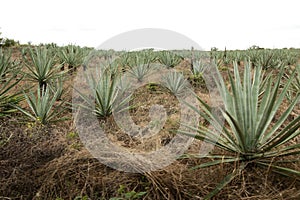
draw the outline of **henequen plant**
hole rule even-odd
[[[130,67],[128,70],[128,73],[139,82],[142,82],[147,76],[151,75],[152,71],[153,71],[153,67],[149,64],[149,65],[144,64],[140,64],[134,67]]]
[[[4,82],[6,81],[5,76],[10,73],[14,73],[13,72],[18,69],[16,69],[19,64],[19,63],[16,62],[11,60],[11,52],[4,51],[3,52],[1,48],[0,51],[0,77],[2,82]]]
[[[51,91],[51,92],[56,93],[57,91],[58,95],[57,96],[57,100],[62,100],[62,95],[66,92],[63,86],[64,81],[64,77],[62,76],[61,76],[57,78],[52,80],[49,85],[48,85]]]
[[[128,67],[127,72],[134,78],[139,82],[142,82],[147,76],[151,75],[154,69],[152,62],[154,62],[154,57],[151,53],[147,53],[147,52],[145,49],[144,51],[138,52],[131,52],[128,54],[126,54],[130,56],[127,59],[127,65]]]
[[[189,79],[194,86],[197,87],[201,87],[205,86],[205,81],[203,76],[205,71],[207,68],[204,63],[200,60],[192,60],[192,74],[189,78]]]
[[[30,48],[29,51],[29,57],[28,59],[25,55],[24,57],[25,65],[29,71],[24,73],[26,76],[30,81],[37,82],[39,86],[39,88],[44,89],[46,92],[47,84],[49,84],[51,80],[58,78],[58,77],[63,75],[66,72],[59,72],[59,70],[61,66],[56,64],[53,56],[51,56],[50,52],[45,48],[39,47],[41,48],[35,48],[34,50]]]
[[[61,47],[57,55],[58,55],[60,62],[62,65],[66,64],[68,65],[68,69],[71,70],[71,69],[76,70],[77,67],[83,64],[84,58],[88,55],[88,51],[78,46],[72,45],[67,45],[69,46]],[[63,69],[64,69],[63,65],[62,68]]]
[[[120,88],[120,82],[118,82],[120,77],[115,74],[115,70],[111,70],[110,66],[107,67],[102,67],[99,71],[91,73],[86,75],[86,80],[90,91],[91,89],[91,94],[85,94],[82,92],[77,90],[78,93],[83,102],[79,106],[86,109],[90,111],[100,118],[106,118],[111,115],[114,110],[117,112],[123,109],[127,109],[128,108],[123,106],[130,100],[130,96],[125,96],[124,99],[117,98],[123,95],[120,94],[125,91]],[[125,88],[127,86],[122,86]]]
[[[162,85],[168,89],[172,94],[176,95],[180,95],[184,93],[187,89],[187,82],[184,77],[182,73],[172,71],[168,73],[162,77]]]
[[[293,50],[285,49],[280,49],[282,50],[277,50],[278,53],[277,54],[281,55],[281,60],[284,64],[289,66],[291,65],[295,65],[297,62],[297,58],[298,54],[297,53],[292,51]]]
[[[289,101],[291,101],[296,97],[294,96],[300,93],[300,65],[297,65],[296,68],[296,74],[294,80],[293,80],[289,89],[287,93],[287,97]],[[290,69],[288,73],[285,73],[285,77],[287,81],[288,80],[292,77],[290,77],[291,70]],[[298,102],[298,105],[300,105],[300,102]]]
[[[278,51],[276,50],[265,49],[261,49],[257,50],[256,49],[252,50],[248,50],[248,55],[254,66],[259,66],[263,68],[264,69],[269,69],[267,68],[275,69],[279,67],[282,62],[281,60],[283,55],[278,53]]]
[[[160,52],[159,53],[159,59],[158,57],[159,62],[169,68],[172,68],[176,66],[182,61],[182,57],[181,57],[178,55],[170,51],[162,51]]]
[[[262,67],[258,66],[254,68],[252,77],[250,63],[245,63],[244,77],[241,79],[236,62],[234,65],[234,78],[229,74],[231,90],[227,89],[223,79],[219,73],[219,83],[216,81],[221,96],[224,102],[224,107],[221,111],[225,121],[225,127],[219,117],[214,113],[212,108],[199,98],[201,105],[201,110],[191,107],[210,123],[214,127],[214,131],[201,125],[196,131],[199,133],[195,135],[188,132],[180,131],[183,133],[212,144],[221,149],[229,153],[228,155],[211,155],[206,156],[215,160],[196,167],[206,167],[216,165],[223,163],[239,163],[238,168],[224,178],[214,190],[204,198],[208,199],[213,196],[236,177],[243,171],[255,164],[258,166],[268,168],[280,174],[300,179],[300,172],[281,165],[282,163],[297,162],[289,159],[289,155],[299,156],[300,152],[300,144],[291,141],[300,135],[300,115],[288,123],[284,123],[300,98],[300,94],[298,93],[286,110],[282,113],[278,119],[274,120],[275,115],[278,111],[283,101],[294,76],[295,71],[282,89],[280,84],[284,71],[283,66],[278,76],[269,78],[266,83],[265,90],[260,101],[260,90]]]
[[[148,65],[155,62],[157,60],[157,56],[156,53],[151,50],[147,49],[143,49],[145,50],[138,51],[128,52],[122,55],[121,57],[124,59],[123,62],[127,61],[127,66],[132,67],[136,67],[134,66],[145,64],[143,65]]]
[[[59,119],[59,115],[66,109],[63,106],[64,102],[62,101],[56,104],[57,101],[60,93],[57,90],[55,93],[51,92],[49,88],[43,89],[45,88],[37,88],[37,92],[35,95],[32,91],[28,94],[24,93],[25,98],[30,110],[28,111],[24,109],[19,106],[14,106],[33,121],[44,125],[49,123],[53,123],[59,121],[61,121],[67,119],[63,117]]]
[[[21,81],[22,77],[17,77],[17,73],[18,75],[20,70],[17,66],[18,66],[18,63],[11,61],[11,55],[10,53],[6,54],[1,51],[0,52],[0,117],[4,116],[15,111],[17,111],[10,105],[17,105],[23,98],[24,97],[20,96],[20,92],[16,92],[12,93],[10,91]]]
[[[205,65],[200,61],[202,60],[197,61],[199,60],[195,60],[194,62],[193,60],[193,65],[192,72],[194,76],[202,76],[205,69]]]

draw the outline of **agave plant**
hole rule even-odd
[[[182,73],[172,71],[163,76],[162,81],[162,85],[168,89],[172,94],[176,95],[180,95],[184,93],[186,91],[187,87],[187,82],[184,77]]]
[[[140,55],[143,59],[144,64],[151,63],[155,62],[158,58],[157,55],[157,53],[152,50],[154,49],[145,49],[139,52],[139,57]]]
[[[57,96],[57,100],[62,100],[62,96],[64,92],[65,94],[65,91],[63,87],[64,78],[65,77],[61,76],[57,78],[52,80],[49,85],[50,90],[54,93],[58,92],[56,93],[58,93]]]
[[[91,74],[87,74],[86,78],[89,88],[92,92],[92,94],[85,94],[81,91],[77,90],[77,92],[82,100],[82,104],[78,105],[94,113],[97,117],[102,118],[106,118],[111,115],[113,111],[119,111],[123,109],[127,109],[124,105],[129,102],[131,96],[125,96],[124,99],[121,93],[125,91],[120,88],[119,77],[111,72],[115,70],[109,70],[109,68],[101,68],[98,72]],[[127,87],[123,85],[124,88],[129,88]]]
[[[292,82],[290,87],[287,93],[287,97],[290,102],[294,99],[296,94],[300,93],[300,66],[298,66],[300,65],[296,66],[296,72],[297,72],[293,81]],[[287,81],[288,80],[292,77],[290,77],[291,72],[287,72],[289,73],[285,73],[285,77]],[[298,105],[300,105],[300,102],[298,102]]]
[[[161,51],[159,54],[159,62],[169,68],[172,68],[179,64],[182,60],[182,59],[183,58],[178,55],[172,52],[168,51]]]
[[[264,69],[268,69],[269,68],[274,69],[278,68],[281,64],[281,60],[280,56],[282,55],[278,55],[275,50],[263,49],[259,50],[253,50],[249,51],[252,52],[250,58],[250,59],[253,63],[254,66],[260,66]]]
[[[21,106],[13,106],[20,111],[32,120],[32,121],[40,123],[44,125],[50,123],[52,123],[64,120],[67,118],[59,118],[59,115],[65,110],[64,106],[64,102],[57,103],[57,102],[59,95],[59,91],[54,92],[56,93],[51,92],[49,88],[39,88],[38,86],[37,92],[35,95],[32,91],[28,94],[24,93],[24,96],[28,105],[30,109],[29,111],[25,110],[26,109],[19,107]]]
[[[212,108],[199,98],[201,105],[201,111],[189,105],[193,109],[209,122],[215,129],[210,129],[201,125],[197,130],[197,134],[195,135],[185,131],[179,131],[194,137],[205,142],[212,144],[228,153],[227,155],[208,155],[206,156],[214,160],[196,167],[206,167],[216,165],[223,163],[235,163],[239,162],[239,167],[225,177],[213,191],[205,197],[207,199],[213,196],[236,177],[238,176],[241,171],[255,165],[266,168],[269,168],[280,174],[292,177],[300,178],[300,172],[281,165],[282,163],[295,162],[287,157],[291,155],[299,156],[300,152],[300,144],[291,141],[296,137],[300,135],[300,115],[290,122],[284,123],[300,98],[299,92],[287,108],[276,121],[274,119],[293,79],[295,72],[291,75],[291,79],[287,81],[283,88],[280,83],[283,76],[284,71],[282,67],[278,76],[268,78],[265,89],[260,101],[260,90],[262,67],[258,67],[254,68],[252,77],[250,63],[245,63],[245,68],[243,80],[239,75],[237,63],[234,63],[234,78],[229,74],[231,90],[227,89],[223,79],[219,73],[220,82],[216,82],[222,98],[224,102],[224,107],[221,111],[225,121],[225,127],[220,119],[219,115],[216,115]]]
[[[135,67],[131,67],[128,69],[128,73],[139,82],[141,82],[148,76],[152,74],[152,71],[155,69],[150,65],[140,64]]]
[[[206,70],[206,66],[205,66],[203,61],[201,59],[199,60],[192,60],[192,74],[189,78],[189,79],[194,86],[197,87],[201,87],[205,85],[205,81],[203,75],[204,71]]]
[[[300,67],[299,64],[296,68],[297,73],[293,82],[292,83],[292,91],[293,89],[295,93],[299,93],[300,91]]]
[[[211,51],[210,54],[210,58],[211,62],[215,63],[216,64],[218,68],[224,68],[223,55],[223,53],[218,51]]]
[[[126,52],[122,53],[122,55],[118,58],[118,62],[122,68],[123,69],[125,69],[128,65],[130,57],[130,54],[127,52]]]
[[[21,95],[20,97],[20,92],[16,92],[12,93],[10,91],[21,81],[22,77],[17,78],[17,74],[19,74],[19,72],[18,63],[12,62],[11,59],[11,55],[9,52],[7,55],[0,51],[0,104],[0,117],[7,115],[9,113],[16,111],[11,105],[16,105],[23,99]]]
[[[127,61],[126,65],[130,67],[136,67],[134,66],[145,64],[143,65],[148,65],[156,61],[157,58],[155,53],[151,50],[143,50],[139,51],[136,51],[124,53],[122,56],[124,60],[123,61],[124,64],[124,61]]]
[[[151,64],[154,60],[153,61],[153,57],[149,56],[146,51],[141,51],[143,52],[131,52],[127,54],[128,55],[124,57],[127,58],[127,64],[126,64],[128,67],[127,72],[134,78],[139,82],[142,82],[147,76],[151,75],[151,73],[154,69],[153,65]]]
[[[233,54],[233,61],[236,61],[239,66],[241,64],[241,60],[242,61],[246,59],[244,53],[241,51],[234,51]]]
[[[88,52],[78,46],[73,45],[69,45],[65,47],[62,47],[57,55],[59,58],[60,62],[62,65],[67,64],[69,70],[74,69],[75,71],[77,67],[83,64],[83,62],[86,55],[87,57]],[[62,67],[62,71],[64,69],[63,65]]]
[[[44,92],[45,90],[46,92],[47,84],[49,84],[51,80],[55,79],[63,75],[65,73],[63,72],[59,72],[60,66],[55,63],[54,57],[51,56],[47,49],[43,48],[36,48],[33,50],[34,49],[29,49],[29,58],[25,57],[24,56],[25,65],[29,71],[25,73],[26,77],[31,81],[36,82],[38,82],[39,86],[40,89],[44,88]]]
[[[17,111],[11,106],[13,105],[17,105],[21,100],[22,102],[23,98],[24,97],[20,96],[20,92],[15,93],[11,94],[9,92],[14,86],[18,84],[21,79],[20,79],[17,81],[13,82],[13,79],[11,79],[6,82],[0,85],[0,117],[2,117],[8,114]]]
[[[0,77],[2,80],[2,82],[4,82],[6,81],[5,76],[8,74],[17,74],[13,72],[15,72],[19,71],[19,63],[11,60],[11,52],[3,52],[0,48]]]
[[[197,76],[202,76],[205,69],[205,64],[204,66],[203,62],[196,60],[197,61],[193,61],[193,66],[192,70],[193,68],[192,72],[194,76],[199,77]]]
[[[291,65],[295,65],[297,62],[297,53],[294,52],[290,50],[286,49],[281,49],[276,51],[278,56],[280,57],[281,62],[285,64],[286,65],[290,66]]]

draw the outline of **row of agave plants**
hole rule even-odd
[[[213,160],[195,167],[207,167],[224,163],[230,163],[235,166],[233,172],[227,175],[221,183],[209,194],[204,198],[211,198],[243,171],[255,166],[264,167],[282,175],[289,176],[300,180],[300,172],[289,167],[288,163],[299,163],[300,144],[292,141],[300,135],[300,115],[288,121],[291,113],[295,111],[295,106],[299,106],[300,94],[300,70],[299,66],[290,67],[295,62],[277,61],[276,56],[268,57],[268,63],[276,62],[277,74],[267,70],[272,67],[262,64],[266,51],[255,50],[257,60],[263,60],[256,63],[250,55],[254,50],[245,51],[246,59],[243,60],[244,70],[243,76],[239,71],[239,58],[233,59],[233,70],[234,74],[228,73],[229,79],[228,84],[223,78],[218,68],[219,62],[225,59],[223,51],[222,58],[214,57],[216,52],[209,52],[203,53],[187,51],[178,52],[145,50],[138,52],[117,52],[97,51],[93,54],[89,49],[82,49],[71,45],[63,48],[38,48],[22,50],[22,61],[12,61],[9,53],[1,52],[0,59],[0,117],[19,110],[32,120],[44,124],[62,120],[60,115],[72,102],[63,102],[63,79],[71,75],[67,72],[73,71],[78,66],[83,65],[85,70],[89,71],[90,65],[83,59],[93,56],[98,56],[102,63],[97,73],[87,74],[88,85],[93,92],[93,99],[78,91],[80,99],[84,104],[78,106],[89,109],[100,118],[109,117],[117,104],[124,109],[123,105],[133,97],[128,96],[120,101],[116,96],[130,87],[130,83],[121,83],[121,78],[124,73],[130,74],[137,82],[141,82],[153,72],[157,70],[157,63],[162,64],[166,69],[172,68],[180,63],[184,57],[190,57],[191,63],[190,73],[198,76],[206,72],[206,66],[198,57],[209,55],[212,66],[216,68],[217,74],[215,82],[223,101],[224,106],[220,109],[221,115],[216,115],[213,108],[198,97],[200,108],[186,104],[212,125],[212,129],[200,124],[198,128],[188,127],[190,131],[177,130],[180,134],[185,134],[213,145],[227,152],[220,155],[210,154],[205,156]],[[178,95],[187,89],[187,81],[182,73],[173,71],[164,76],[162,84],[171,94]],[[289,105],[279,118],[274,120],[276,115],[285,99],[289,100]],[[24,87],[21,91],[15,91],[15,87],[24,79],[35,83]],[[24,99],[28,105],[26,110],[18,104]],[[194,156],[200,155],[187,155],[182,158]],[[34,86],[37,92],[31,92]],[[241,52],[231,52],[236,55]],[[62,67],[68,65],[68,70]],[[222,116],[225,123],[219,117]],[[195,130],[198,134],[192,134]]]
[[[55,121],[55,120],[61,112],[57,112],[57,109],[61,109],[66,102],[61,101],[61,106],[57,106],[57,101],[63,100],[62,96],[64,92],[64,82],[79,66],[83,66],[84,71],[88,68],[85,59],[96,52],[97,56],[105,62],[100,64],[105,66],[106,76],[115,76],[115,79],[107,80],[111,85],[115,85],[114,83],[118,76],[117,71],[112,69],[120,66],[123,72],[127,71],[141,81],[155,70],[152,63],[157,62],[169,67],[173,67],[179,64],[183,58],[168,51],[157,53],[151,50],[143,51],[139,53],[133,52],[119,52],[100,50],[91,52],[91,49],[71,45],[64,47],[51,46],[45,46],[33,48],[22,48],[20,51],[22,58],[18,59],[12,60],[12,55],[10,51],[0,50],[0,80],[1,84],[0,93],[0,116],[4,116],[18,110],[22,112],[32,120],[45,124]],[[21,108],[18,104],[25,99],[31,111]],[[23,80],[22,89],[16,92],[16,87]],[[105,76],[100,75],[96,80],[101,79]],[[116,90],[116,87],[106,89]],[[98,87],[90,86],[94,89]],[[115,61],[111,60],[117,57]],[[100,117],[106,117],[106,115]]]
[[[227,65],[233,62],[233,61],[237,61],[238,64],[244,61],[245,59],[250,60],[253,66],[263,67],[263,69],[267,69],[270,68],[275,69],[280,67],[280,65],[287,65],[287,66],[296,64],[299,57],[298,52],[293,51],[288,49],[275,49],[277,50],[269,49],[250,49],[246,51],[213,51],[211,52],[211,56],[218,60],[219,60],[221,66],[223,64]]]
[[[295,65],[300,57],[299,56],[299,51],[296,49],[255,49],[251,48],[247,50],[226,50],[222,51],[212,48],[212,50],[208,53],[211,59],[216,60],[216,64],[220,67],[230,65],[235,61],[239,64],[245,60],[250,60],[253,66],[260,66],[264,69],[270,68],[274,69],[279,67],[281,65]],[[179,51],[176,52],[184,57],[193,57],[193,55],[191,55],[191,51]],[[194,51],[194,57],[198,57],[204,53],[200,51]]]
[[[41,47],[37,48],[23,48],[20,50],[21,58],[12,59],[12,54],[10,50],[0,50],[0,80],[1,84],[0,93],[0,116],[5,116],[8,114],[19,110],[32,120],[44,124],[55,119],[58,115],[53,109],[53,105],[60,99],[63,92],[63,80],[64,82],[66,72],[75,70],[77,66],[80,66],[84,57],[88,51],[77,46],[71,45],[58,49]],[[31,111],[27,111],[18,104],[25,99]],[[24,81],[21,88],[19,87],[20,81]],[[68,65],[68,70],[64,70],[64,65]],[[19,88],[17,92],[15,88]],[[31,92],[35,90],[37,92]]]

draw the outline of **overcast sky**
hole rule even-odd
[[[160,28],[175,31],[184,35],[195,41],[207,51],[212,47],[232,49],[245,49],[253,45],[257,45],[261,47],[274,48],[293,47],[300,48],[300,5],[298,0],[270,0],[182,0],[178,1],[158,0],[109,0],[105,1],[95,0],[74,1],[60,0],[5,0],[0,2],[0,24],[2,36],[18,40],[22,43],[31,42],[35,44],[52,42],[62,45],[73,44],[96,47],[110,38],[124,32],[144,28]]]

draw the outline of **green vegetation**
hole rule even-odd
[[[205,81],[203,76],[206,69],[205,65],[204,64],[201,60],[192,60],[192,74],[189,78],[194,86],[199,87],[203,87],[205,85]]]
[[[24,93],[25,98],[27,103],[30,108],[30,111],[26,111],[26,110],[18,106],[15,107],[28,117],[35,122],[37,122],[44,125],[51,122],[55,122],[60,121],[66,119],[64,118],[59,118],[59,115],[64,111],[63,106],[63,102],[58,103],[60,104],[55,105],[57,100],[58,100],[60,94],[59,91],[54,92],[50,92],[50,89],[38,88],[36,94],[32,93],[32,92],[28,95]]]
[[[89,110],[94,113],[97,117],[101,118],[105,118],[111,115],[114,109],[115,111],[119,111],[123,109],[129,109],[122,107],[130,100],[130,96],[123,98],[125,99],[120,99],[120,97],[124,97],[120,93],[123,91],[118,86],[119,81],[118,76],[113,72],[115,71],[110,70],[111,64],[109,66],[102,68],[96,74],[88,74],[86,78],[92,95],[90,98],[90,94],[84,94],[79,91],[78,92],[84,103],[80,105],[80,106]]]
[[[168,74],[164,75],[162,82],[162,85],[168,89],[172,94],[177,95],[182,95],[185,91],[186,93],[187,87],[187,82],[184,77],[182,73],[176,72],[169,72]]]
[[[163,51],[159,53],[159,62],[169,68],[172,68],[176,66],[181,62],[183,58],[178,55],[177,54],[170,51]]]
[[[211,198],[244,170],[256,164],[258,166],[268,168],[283,175],[299,178],[300,172],[280,165],[282,164],[281,158],[285,158],[283,162],[294,162],[286,157],[300,154],[300,144],[287,144],[300,135],[300,115],[284,126],[284,123],[300,98],[300,94],[298,93],[286,110],[275,122],[272,122],[282,103],[295,74],[295,71],[282,89],[280,83],[284,73],[284,68],[280,67],[280,72],[277,77],[268,79],[260,101],[260,88],[261,83],[262,67],[258,67],[254,68],[252,76],[250,63],[245,63],[244,77],[241,78],[238,70],[238,66],[235,62],[234,67],[234,77],[229,73],[231,92],[227,87],[220,73],[218,78],[220,82],[216,81],[223,101],[225,108],[221,110],[226,125],[224,126],[221,118],[214,111],[211,107],[199,98],[201,105],[201,110],[191,107],[202,117],[212,124],[215,129],[211,130],[206,127],[199,127],[197,135],[190,135],[198,139],[213,144],[217,147],[223,149],[229,155],[209,155],[207,157],[216,159],[214,161],[202,164],[197,167],[207,167],[224,163],[239,163],[239,167],[235,168],[231,174],[227,175],[224,179],[206,198]],[[182,132],[189,135],[188,132]]]
[[[120,185],[120,188],[118,190],[119,197],[115,197],[108,199],[111,200],[131,200],[140,199],[148,192],[135,192],[134,190],[132,191],[126,192],[125,187],[124,185]]]
[[[11,61],[11,54],[10,52],[6,54],[6,52],[0,51],[0,104],[0,117],[4,117],[3,116],[16,111],[12,106],[12,105],[16,105],[23,99],[20,95],[20,92],[10,93],[10,91],[22,80],[22,76],[17,78],[18,73],[20,72],[19,63],[15,62],[16,61]]]
[[[19,46],[19,41],[16,41],[12,39],[6,38],[2,38],[0,37],[0,48],[2,47],[6,48],[15,46]],[[1,36],[2,33],[0,31],[0,36]]]
[[[45,89],[46,92],[47,86],[52,80],[57,78],[63,75],[65,73],[63,72],[59,72],[60,66],[55,63],[55,59],[54,58],[47,49],[40,47],[38,48],[32,49],[28,49],[29,53],[29,57],[25,56],[23,57],[25,65],[28,70],[27,72],[24,72],[26,79],[31,80],[29,81],[37,82],[39,86],[41,89]]]
[[[89,53],[87,49],[82,48],[78,46],[72,45],[67,45],[69,46],[61,47],[59,50],[57,55],[59,59],[58,59],[60,64],[61,62],[62,66],[62,69],[65,69],[64,68],[65,63],[68,67],[68,70],[76,70],[76,68],[83,64],[84,60],[84,59],[88,54]]]

